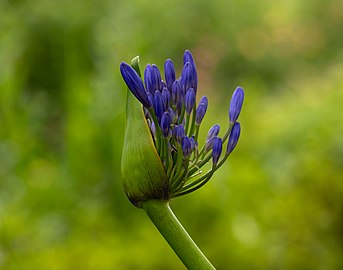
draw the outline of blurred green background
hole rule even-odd
[[[142,68],[148,63],[156,63],[161,69],[165,58],[172,58],[180,75],[183,51],[190,48],[195,58],[199,74],[199,94],[209,96],[209,108],[203,124],[202,137],[206,135],[206,129],[215,123],[226,126],[230,98],[237,84],[245,88],[246,98],[241,116],[242,132],[239,144],[229,160],[204,188],[195,193],[172,201],[172,206],[181,221],[217,269],[343,269],[343,53],[342,44],[343,6],[340,0],[289,1],[253,0],[231,1],[170,1],[118,1],[108,0],[92,1],[0,0],[0,269],[185,269],[142,211],[132,207],[121,188],[120,161],[124,130],[126,88],[119,74],[119,63],[140,54]]]

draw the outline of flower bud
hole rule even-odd
[[[162,93],[162,97],[164,105],[164,110],[166,111],[170,105],[170,101],[171,97],[169,90],[167,88],[163,88]]]
[[[230,154],[234,149],[237,144],[238,140],[240,136],[241,128],[240,129],[240,124],[241,123],[237,122],[234,124],[229,137],[226,152],[226,154]]]
[[[191,65],[192,67],[192,80],[190,88],[191,86],[194,90],[196,94],[197,91],[197,89],[198,81],[197,72],[194,60],[192,55],[190,51],[188,50],[186,50],[183,57],[184,66],[188,61]],[[188,89],[187,87],[186,91]]]
[[[200,101],[200,102],[196,111],[196,125],[200,125],[200,124],[204,117],[207,110],[208,102],[208,100],[206,96],[203,96]]]
[[[213,137],[218,135],[220,130],[220,126],[218,124],[214,124],[216,125],[212,126],[208,132],[207,139],[205,140],[207,140]]]
[[[206,152],[210,151],[213,147],[213,144],[217,137],[218,136],[214,136],[206,140],[205,147],[205,152]]]
[[[160,120],[164,111],[164,107],[163,102],[162,95],[160,91],[156,90],[154,96],[154,107],[155,113],[157,117],[157,118],[160,122]]]
[[[242,88],[241,87],[237,87],[232,96],[232,98],[230,104],[229,116],[230,120],[232,123],[236,122],[240,113],[242,106],[244,98],[244,92]]]
[[[185,133],[184,126],[182,124],[175,126],[175,127],[173,131],[173,135],[177,141],[181,144],[182,140],[185,136]]]
[[[192,136],[189,138],[191,145],[191,152],[192,152],[196,149],[197,145],[197,141],[196,143],[194,136]]]
[[[172,122],[174,125],[177,121],[178,117],[176,113],[173,109],[169,107],[168,110],[169,115],[171,116]]]
[[[162,132],[162,133],[164,137],[168,137],[170,129],[171,119],[171,118],[168,112],[164,112],[161,118],[161,126],[160,124]]]
[[[156,90],[162,90],[162,85],[160,72],[157,66],[153,64],[153,65],[148,64],[146,67],[144,74],[144,79],[147,91],[153,94]]]
[[[181,144],[184,157],[187,158],[191,155],[192,150],[192,146],[191,142],[189,138],[185,136],[182,140]]]
[[[175,72],[174,65],[172,61],[173,60],[168,59],[165,61],[164,68],[166,84],[167,87],[170,92],[172,91],[172,86],[175,80]]]
[[[222,142],[221,138],[216,138],[213,143],[212,158],[214,166],[215,165],[217,164],[219,159],[222,152]]]
[[[195,103],[195,93],[193,88],[191,88],[186,92],[185,99],[185,109],[187,114],[190,114],[192,110]]]
[[[193,69],[191,63],[188,62],[184,65],[180,82],[184,92],[186,92],[188,89],[193,87],[193,80],[194,82],[193,73]]]
[[[173,84],[172,87],[172,98],[173,102],[175,105],[179,103],[182,99],[182,92],[181,85],[179,81],[180,80],[176,80]]]
[[[120,67],[120,71],[125,82],[128,87],[134,96],[142,103],[144,107],[148,108],[152,106],[145,91],[145,89],[143,83],[141,79],[135,70],[125,62],[121,62]]]

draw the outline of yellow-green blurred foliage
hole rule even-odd
[[[240,119],[242,126],[241,140],[230,159],[205,187],[191,195],[173,200],[172,206],[182,222],[211,261],[220,269],[343,269],[343,52],[342,48],[343,6],[340,0],[289,1],[253,0],[233,1],[170,1],[124,1],[102,0],[98,1],[0,0],[0,269],[183,269],[182,265],[142,211],[134,208],[123,194],[120,176],[120,159],[124,133],[126,88],[119,75],[119,63],[140,54],[142,67],[149,62],[161,66],[166,58],[173,58],[180,75],[182,55],[185,48],[192,51],[197,63],[200,84],[199,95],[207,94],[210,102],[201,136],[214,122],[226,127],[230,95],[238,84],[245,88],[246,98]]]

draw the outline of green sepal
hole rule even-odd
[[[127,93],[126,122],[125,137],[124,142],[121,165],[122,181],[125,192],[129,199],[135,206],[140,207],[142,202],[153,199],[163,200],[168,199],[168,179],[163,165],[155,147],[151,133],[144,115],[143,107],[128,88]],[[137,57],[132,60],[131,65],[136,71],[140,75],[138,63],[139,58]]]

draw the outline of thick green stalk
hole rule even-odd
[[[176,217],[169,206],[168,201],[158,200],[148,200],[143,203],[142,207],[146,212],[151,220],[174,251],[187,268],[191,270],[202,270],[215,269],[213,265],[209,261],[200,250],[186,231]]]

